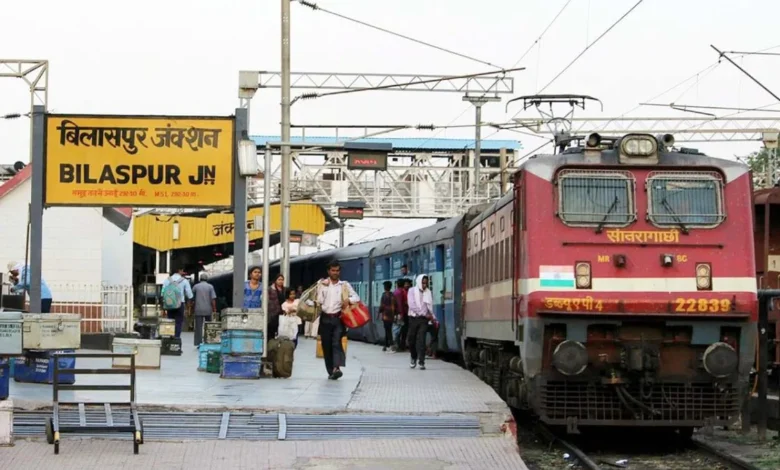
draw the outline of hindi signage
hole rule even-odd
[[[222,117],[146,117],[124,116],[46,115],[45,177],[44,204],[51,206],[215,207],[229,207],[232,203],[234,152],[234,119]]]

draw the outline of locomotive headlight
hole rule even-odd
[[[716,342],[708,347],[702,357],[702,365],[708,373],[717,378],[721,378],[729,376],[737,371],[739,358],[735,349],[727,343],[721,342]]]
[[[586,348],[582,343],[571,340],[565,340],[556,347],[553,353],[552,360],[552,365],[562,374],[568,376],[573,376],[581,374],[587,368],[588,362],[588,353]]]
[[[711,270],[711,266],[707,263],[700,263],[696,265],[696,285],[698,290],[711,290],[712,286]]]
[[[654,155],[657,149],[657,142],[652,136],[636,135],[631,136],[626,136],[621,143],[622,153],[630,157],[644,157]]]
[[[587,289],[591,287],[591,268],[590,263],[586,262],[579,262],[575,264],[576,287],[579,289]]]

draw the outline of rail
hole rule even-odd
[[[721,464],[730,469],[737,470],[761,470],[752,464],[734,456],[730,455],[703,441],[679,436],[679,449],[692,449]],[[576,445],[558,435],[544,423],[537,422],[533,432],[551,445],[556,444],[576,459],[586,470],[602,470],[602,466]],[[612,468],[631,468],[602,459],[598,461]],[[702,461],[702,468],[710,468],[706,461]],[[629,452],[627,457],[636,456],[634,452]]]

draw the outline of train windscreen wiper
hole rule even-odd
[[[687,234],[689,233],[688,229],[677,214],[670,205],[665,196],[661,202],[662,205],[667,211],[675,220],[680,228],[683,234]]]
[[[616,209],[619,202],[619,198],[616,193],[614,200],[611,205],[608,209],[605,215],[596,228],[595,233],[599,235],[602,231],[603,227],[607,221],[608,218],[612,212]]]

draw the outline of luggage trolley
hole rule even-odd
[[[54,354],[53,393],[53,415],[45,423],[47,442],[54,445],[54,453],[59,455],[60,434],[65,433],[132,433],[134,454],[139,454],[139,447],[143,442],[143,423],[139,417],[136,405],[136,374],[134,354],[103,353],[99,354],[69,353]],[[83,369],[79,368],[67,369],[59,369],[59,357],[70,357],[78,359],[99,358],[130,358],[130,369]],[[60,391],[128,391],[130,396],[128,402],[64,402],[59,400]],[[60,384],[60,374],[121,375],[129,375],[129,385],[92,385]],[[102,408],[105,422],[95,423],[96,415],[86,413],[88,408]],[[128,414],[121,416],[115,416],[113,406]],[[77,407],[77,425],[75,419],[73,407]]]

